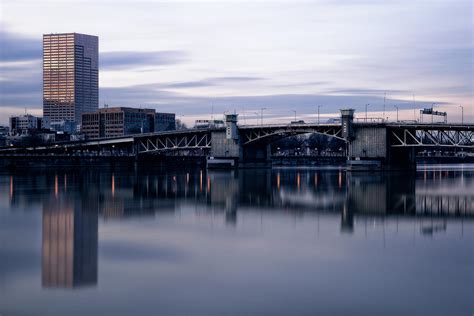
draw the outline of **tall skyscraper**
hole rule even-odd
[[[98,109],[98,37],[94,36],[75,33],[68,33],[64,34],[47,34],[43,35],[43,115],[50,118],[51,123],[71,122],[80,123],[82,113],[94,111]]]

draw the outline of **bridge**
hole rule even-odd
[[[415,151],[424,148],[455,148],[474,151],[474,124],[429,124],[414,122],[354,121],[354,109],[341,110],[341,123],[333,124],[306,123],[294,122],[287,124],[255,125],[237,125],[237,114],[227,114],[224,128],[193,129],[155,133],[149,133],[112,138],[58,143],[33,147],[12,147],[0,149],[0,155],[46,155],[99,156],[103,155],[134,156],[154,155],[180,151],[192,155],[208,157],[208,167],[258,167],[271,165],[271,144],[286,137],[303,134],[315,133],[339,139],[345,142],[347,159],[350,168],[407,169],[415,167]]]

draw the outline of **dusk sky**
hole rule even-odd
[[[459,105],[464,106],[464,120],[474,122],[473,83],[473,6],[471,0],[435,1],[400,0],[372,1],[367,0],[275,1],[119,1],[0,0],[0,124],[7,124],[9,115],[25,112],[42,115],[42,34],[76,32],[99,36],[100,66],[100,105],[146,107],[165,112],[174,112],[189,125],[197,118],[210,118],[212,110],[216,118],[226,111],[240,113],[240,123],[255,123],[260,108],[265,108],[264,117],[267,122],[288,121],[294,117],[294,109],[299,119],[316,120],[317,105],[322,105],[321,117],[336,116],[340,108],[354,107],[359,116],[365,116],[365,104],[369,103],[369,116],[382,118],[384,91],[386,95],[386,115],[395,120],[394,105],[400,106],[400,119],[414,119],[413,94],[418,109],[435,103],[435,109],[448,111],[448,121],[460,121],[461,113]]]

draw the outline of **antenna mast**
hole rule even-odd
[[[415,95],[413,92],[413,103],[414,119],[416,123],[416,104],[415,99]]]
[[[383,116],[382,118],[384,122],[385,119],[385,111],[386,103],[385,105],[386,99],[386,92],[384,92],[384,96],[383,111]]]

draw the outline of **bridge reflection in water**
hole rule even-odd
[[[458,170],[422,170],[415,173],[348,173],[338,169],[327,170],[307,169],[262,169],[258,170],[210,171],[203,170],[154,172],[138,170],[131,172],[86,171],[82,172],[45,173],[33,177],[19,173],[2,176],[8,190],[2,192],[13,209],[40,201],[43,206],[42,245],[42,287],[74,287],[97,284],[98,264],[99,223],[106,225],[107,221],[138,217],[176,216],[178,220],[183,213],[190,211],[204,220],[208,217],[230,226],[252,225],[248,218],[256,218],[250,214],[260,214],[261,221],[276,215],[281,216],[303,217],[340,216],[340,232],[345,233],[354,233],[372,223],[383,226],[392,220],[412,221],[417,225],[419,234],[430,235],[445,231],[451,221],[471,221],[474,217],[474,172]]]

